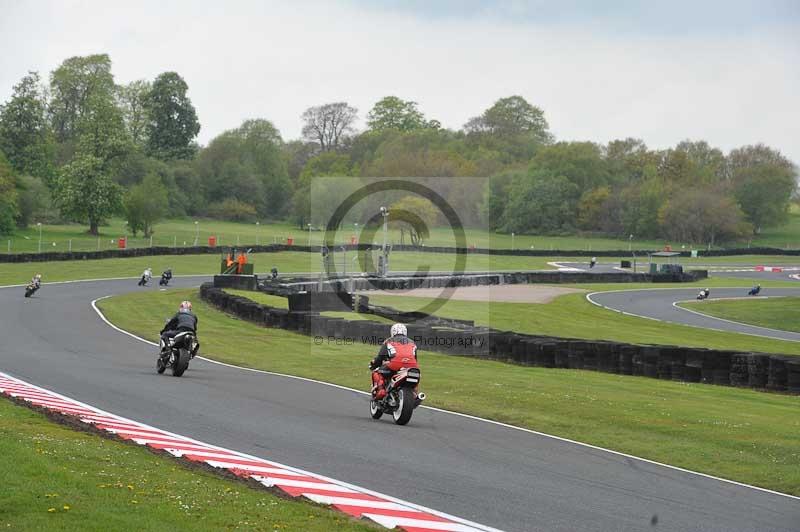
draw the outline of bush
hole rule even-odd
[[[230,221],[245,222],[253,222],[256,218],[256,210],[254,206],[249,204],[232,198],[229,198],[221,202],[215,203],[209,206],[207,215],[211,217]]]

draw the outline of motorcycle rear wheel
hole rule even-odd
[[[185,371],[188,367],[190,358],[190,352],[184,348],[179,348],[175,361],[172,367],[172,376],[178,377],[182,376]]]
[[[393,417],[396,424],[401,425],[405,425],[410,421],[414,408],[414,404],[415,400],[413,392],[410,388],[400,388],[397,392],[398,405],[393,413]]]

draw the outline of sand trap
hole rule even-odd
[[[455,300],[487,302],[485,301],[525,303],[547,303],[559,296],[565,294],[586,292],[586,290],[553,286],[537,285],[483,285],[471,287],[457,287],[449,298]],[[361,293],[370,296],[377,295],[432,298],[443,297],[449,297],[444,288],[419,288],[421,289],[382,291],[366,291]]]

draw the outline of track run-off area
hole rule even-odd
[[[21,287],[0,288],[0,372],[114,416],[258,460],[265,460],[363,489],[461,518],[447,523],[429,521],[422,527],[405,524],[407,530],[620,530],[797,531],[800,525],[800,502],[798,498],[711,477],[523,429],[430,408],[420,407],[408,427],[369,419],[366,393],[317,382],[196,359],[182,378],[155,374],[155,347],[109,326],[90,304],[98,298],[140,290],[133,279],[46,284],[32,299],[24,300]],[[204,278],[174,279],[175,288],[197,286]],[[688,296],[675,293],[672,301],[694,297],[694,288]],[[365,348],[364,365],[374,355]],[[712,297],[726,289],[712,289]]]

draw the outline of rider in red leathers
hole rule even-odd
[[[391,327],[390,336],[382,345],[377,355],[371,362],[369,367],[373,370],[372,377],[373,383],[372,394],[374,398],[379,400],[386,396],[386,382],[393,374],[403,368],[418,367],[417,360],[417,346],[407,335],[407,329],[404,324],[396,323]]]

